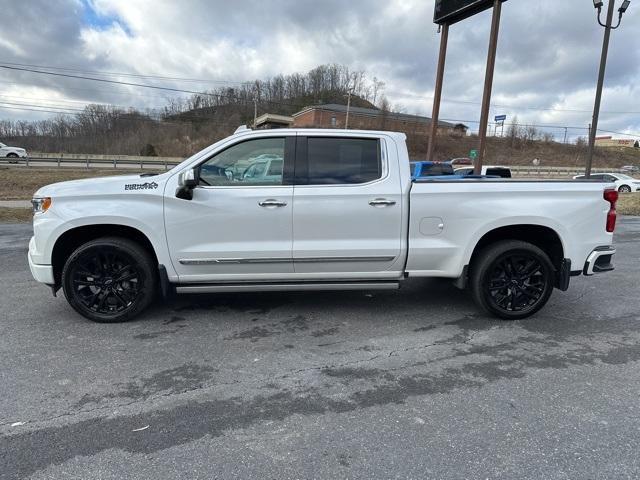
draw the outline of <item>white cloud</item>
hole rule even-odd
[[[5,14],[27,19],[46,19],[39,36],[10,34],[7,30],[0,31],[0,60],[48,65],[73,66],[85,69],[233,81],[245,81],[277,74],[305,71],[321,63],[342,63],[385,81],[392,104],[401,104],[407,112],[430,114],[439,37],[432,22],[433,0],[364,0],[345,2],[341,0],[272,0],[268,2],[256,0],[194,0],[182,2],[167,0],[91,0],[88,4],[97,18],[104,18],[106,24],[86,22],[86,8],[77,0],[36,0],[1,9]],[[492,111],[532,123],[586,126],[590,119],[603,31],[597,24],[591,2],[584,0],[541,0],[537,2],[510,2],[504,3]],[[491,12],[486,12],[451,28],[441,117],[475,122],[479,116]],[[640,81],[640,6],[631,6],[620,29],[613,33],[601,124],[602,129],[640,133],[640,114],[606,112],[640,112],[640,99],[636,86]],[[0,81],[14,82],[57,90],[64,98],[114,102],[119,105],[161,106],[164,94],[144,90],[0,71]],[[171,86],[192,89],[210,88],[211,84],[161,82]],[[7,89],[0,82],[0,93]]]

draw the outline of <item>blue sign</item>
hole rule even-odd
[[[505,115],[498,115],[496,116],[495,117],[495,122],[502,122],[506,120],[507,116]]]

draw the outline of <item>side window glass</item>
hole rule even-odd
[[[366,183],[381,178],[382,170],[378,139],[339,138],[309,137],[307,149],[308,155],[308,184],[312,185],[331,184],[353,184]]]
[[[203,185],[220,186],[271,185],[282,185],[285,145],[285,138],[261,138],[251,140],[234,145],[217,154],[201,165],[200,170],[200,180]]]

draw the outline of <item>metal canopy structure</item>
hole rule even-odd
[[[470,17],[490,8],[494,6],[494,0],[436,0],[434,15],[434,23],[441,25],[446,24],[451,25]]]

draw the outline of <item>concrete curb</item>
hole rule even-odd
[[[3,208],[13,208],[17,209],[24,208],[31,208],[32,206],[30,201],[28,200],[0,200],[0,207]]]

